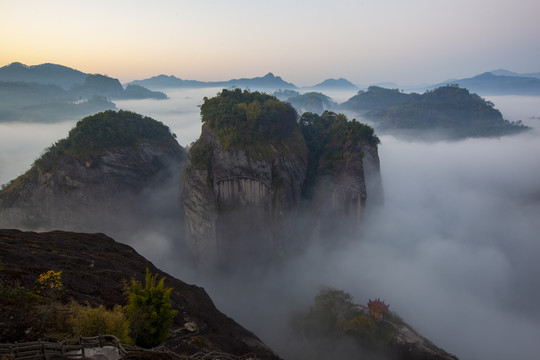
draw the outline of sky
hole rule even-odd
[[[469,77],[488,71],[502,68],[520,73],[539,72],[540,46],[537,37],[540,32],[540,2],[536,0],[371,0],[298,1],[208,0],[187,1],[183,0],[102,0],[84,1],[62,0],[0,0],[0,67],[16,61],[29,65],[51,62],[75,68],[84,72],[106,74],[126,82],[162,74],[173,75],[183,79],[204,80],[227,80],[233,78],[264,76],[269,71],[298,86],[310,86],[329,78],[346,78],[359,86],[391,81],[404,86],[440,82],[450,79]]]

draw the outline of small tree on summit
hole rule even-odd
[[[165,277],[157,282],[157,274],[153,275],[147,267],[144,287],[132,277],[130,284],[126,285],[125,292],[128,302],[124,309],[130,323],[131,333],[132,337],[137,345],[148,348],[157,346],[169,336],[169,330],[178,311],[172,309],[170,294],[173,288],[165,288],[164,283]]]

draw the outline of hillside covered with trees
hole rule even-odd
[[[421,94],[413,93],[407,94],[395,89],[388,89],[372,86],[366,91],[361,91],[356,95],[340,106],[341,109],[360,114],[372,123],[378,131],[389,133],[399,133],[399,131],[407,131],[410,136],[422,136],[427,132],[438,133],[442,136],[452,138],[495,136],[510,134],[530,129],[519,122],[510,122],[504,119],[500,111],[495,108],[493,103],[477,95],[455,85],[447,85]]]

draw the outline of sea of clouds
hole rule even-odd
[[[176,243],[183,238],[154,226],[130,241],[131,245],[165,271],[185,281],[204,286],[220,309],[259,336],[285,358],[291,346],[283,335],[292,312],[307,308],[321,286],[329,286],[349,292],[357,303],[367,303],[369,298],[379,297],[418,331],[439,346],[463,359],[484,359],[535,358],[540,351],[540,288],[538,280],[540,273],[540,100],[534,97],[494,96],[489,98],[509,121],[521,120],[535,129],[527,133],[499,138],[430,142],[406,141],[390,136],[382,136],[379,149],[385,201],[382,207],[369,209],[359,235],[351,235],[349,241],[332,250],[314,245],[271,271],[227,278],[205,277],[185,266],[182,254],[175,253]],[[0,124],[0,183],[4,184],[24,172],[47,146],[66,136],[78,119],[52,124]],[[218,89],[168,91],[169,100],[117,101],[118,107],[153,117],[169,126],[183,147],[196,140],[200,133],[199,107],[203,97],[215,95]],[[167,192],[162,189],[154,197],[165,196]],[[163,219],[164,226],[172,219]]]

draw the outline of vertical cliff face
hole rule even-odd
[[[365,142],[360,144],[360,150],[363,155],[362,160],[362,164],[364,171],[366,190],[367,194],[369,194],[368,205],[370,207],[383,205],[384,197],[384,193],[380,168],[380,162],[378,152],[378,146],[376,145]]]
[[[321,116],[310,114],[311,118],[303,118],[298,122],[294,113],[291,117],[289,105],[278,102],[275,98],[257,93],[224,90],[217,98],[206,99],[201,109],[204,123],[201,136],[191,149],[183,177],[183,204],[187,233],[187,242],[199,266],[208,269],[222,266],[235,268],[237,263],[262,263],[273,260],[287,254],[289,250],[312,236],[322,237],[342,226],[357,226],[361,220],[368,199],[368,187],[380,191],[380,179],[377,149],[378,139],[373,136],[373,129],[332,113],[326,113]],[[307,205],[301,221],[308,217],[308,226],[301,229],[298,211],[301,200]],[[369,164],[367,174],[363,163]]]
[[[201,137],[195,146],[208,149],[207,168],[199,169],[194,164],[191,157],[186,163],[183,185],[183,203],[187,232],[187,243],[201,268],[210,269],[222,266],[229,267],[228,262],[254,263],[279,257],[290,240],[291,230],[300,199],[301,187],[305,177],[306,155],[305,145],[293,144],[295,152],[283,144],[280,151],[271,146],[262,146],[267,153],[264,158],[255,156],[245,149],[225,149],[210,126],[204,125]]]
[[[127,231],[136,226],[145,215],[145,209],[148,205],[145,198],[145,189],[158,186],[177,169],[185,156],[182,149],[163,125],[135,114],[123,112],[106,112],[83,120],[70,132],[70,136],[54,145],[37,161],[28,172],[11,182],[0,194],[0,227],[13,227],[25,229],[65,229],[116,234],[123,230]],[[86,127],[94,127],[97,131],[109,126],[110,145]],[[92,148],[84,144],[86,137],[92,138],[92,143],[100,143],[101,148]],[[137,134],[136,127],[144,127],[145,123],[151,127],[143,131],[147,135]],[[160,136],[148,135],[155,126]],[[109,116],[112,124],[101,123]],[[119,136],[127,137],[130,133],[133,138],[120,140]]]
[[[346,221],[352,224],[360,222],[362,218],[366,204],[367,197],[366,182],[362,158],[362,152],[359,146],[355,146],[343,154],[343,158],[334,162],[332,173],[328,175],[321,176],[315,185],[314,198],[315,219],[316,225],[320,226],[325,223],[334,225],[331,227],[339,226],[343,226],[342,222]]]
[[[309,155],[308,178],[304,186],[304,195],[311,200],[311,221],[310,226],[313,238],[331,243],[343,234],[350,234],[361,225],[366,207],[369,202],[376,204],[382,200],[382,191],[377,146],[380,140],[375,136],[372,128],[355,120],[349,121],[344,115],[331,112],[325,112],[321,115],[309,114],[303,114],[299,122],[309,149]]]

